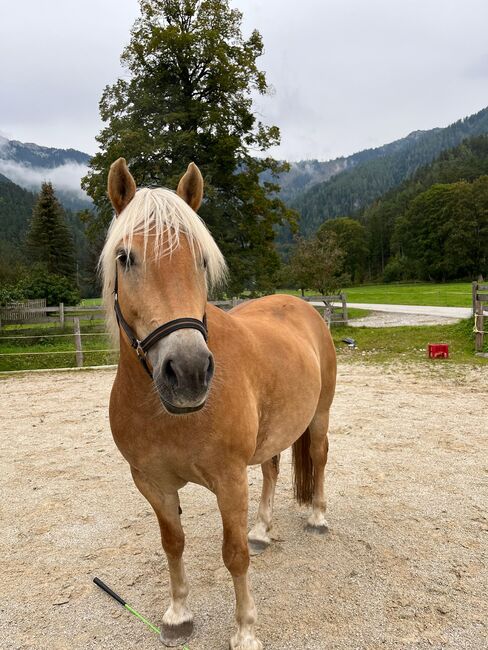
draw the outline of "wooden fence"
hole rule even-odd
[[[57,306],[52,306],[46,307],[44,299],[44,306],[28,306],[24,303],[18,303],[23,305],[23,309],[17,309],[10,304],[0,310],[0,328],[2,323],[17,324],[58,323],[63,328],[66,321],[71,321],[75,318],[82,320],[95,320],[104,318],[104,309],[100,306],[77,306],[73,307],[65,306],[62,302]]]
[[[476,281],[472,283],[472,300],[474,319],[474,331],[476,335],[475,340],[475,351],[482,354],[484,345],[484,335],[488,333],[485,329],[485,319],[488,324],[488,283],[484,283],[483,281]]]
[[[11,325],[15,323],[30,324],[49,323],[64,328],[69,324],[73,328],[72,333],[63,333],[36,335],[0,336],[0,341],[30,339],[28,340],[64,337],[74,339],[74,347],[71,351],[75,356],[76,367],[84,367],[84,354],[82,343],[84,336],[96,336],[100,333],[81,333],[80,321],[85,322],[103,321],[104,311],[101,306],[85,306],[67,307],[62,303],[58,306],[49,307],[37,305],[27,305],[23,303],[21,309],[9,306],[0,311],[0,315],[4,323]],[[309,302],[322,303],[323,316],[329,325],[336,323],[342,323],[347,324],[347,308],[346,297],[343,293],[332,296],[316,296],[303,298]],[[31,357],[69,354],[70,351],[55,351],[17,352],[0,353],[0,358],[15,357]],[[222,309],[228,310],[247,300],[235,298],[231,300],[218,300],[211,303]],[[90,349],[86,348],[85,353],[117,353],[116,349]]]
[[[15,302],[11,302],[5,307],[0,310],[0,326],[2,321],[11,324],[19,324],[27,322],[41,322],[46,316],[46,298],[42,299],[39,299]]]
[[[319,296],[304,297],[304,300],[314,303],[323,303],[323,316],[329,325],[336,324],[348,325],[348,314],[346,294],[341,293],[337,295]]]

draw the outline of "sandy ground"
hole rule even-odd
[[[429,325],[445,325],[459,322],[460,319],[455,317],[446,317],[434,315],[420,314],[398,313],[379,311],[372,311],[369,315],[363,318],[353,319],[349,321],[349,325],[355,327],[371,327],[375,328],[388,327]]]
[[[266,650],[344,650],[448,648],[454,650],[487,648],[487,488],[488,470],[486,401],[488,382],[485,369],[452,369],[443,363],[413,367],[341,364],[331,428],[331,447],[328,478],[330,532],[321,538],[304,532],[305,513],[292,502],[289,457],[285,455],[277,495],[273,546],[252,561],[252,581],[259,613],[258,631]],[[157,636],[91,584],[97,574],[157,625],[167,602],[168,575],[161,549],[155,516],[132,484],[128,468],[112,443],[106,406],[114,371],[20,375],[0,381],[1,416],[1,527],[0,648],[10,649],[68,650],[162,648]],[[231,581],[220,559],[221,528],[213,496],[200,487],[188,486],[182,491],[183,522],[187,533],[186,559],[197,629],[189,650],[225,650],[233,628],[233,597]],[[250,469],[251,517],[255,513],[260,485],[260,469]]]

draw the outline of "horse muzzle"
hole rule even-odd
[[[206,403],[214,372],[214,359],[203,338],[198,332],[189,330],[174,333],[158,343],[155,347],[154,353],[153,374],[155,385],[164,408],[173,415],[187,414],[200,410]]]

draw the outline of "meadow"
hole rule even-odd
[[[488,360],[474,356],[473,323],[470,319],[453,325],[390,327],[380,329],[334,325],[332,331],[339,356],[354,360],[381,362],[393,360],[417,361],[425,358],[426,345],[430,342],[444,342],[450,344],[451,356],[450,362],[483,364]],[[4,371],[75,367],[76,363],[72,325],[68,322],[63,329],[55,323],[51,324],[3,326],[0,332],[0,372]],[[430,284],[426,283],[364,285],[345,289],[348,303],[369,303],[469,307],[471,303],[471,283]],[[117,355],[104,330],[103,320],[81,320],[81,325],[84,365],[89,366],[117,363]],[[349,307],[349,319],[367,317],[368,311]],[[80,306],[93,307],[100,305],[101,298],[84,299]],[[341,340],[348,337],[357,340],[357,349],[351,350]],[[295,290],[281,291],[298,295]],[[306,295],[314,295],[312,291]]]
[[[343,290],[346,295],[348,302],[355,303],[418,305],[457,307],[471,307],[472,283],[464,282],[462,283],[404,283],[376,284],[347,287]],[[284,293],[299,295],[299,291],[289,290],[280,290]],[[317,292],[307,291],[306,296],[316,295]]]
[[[447,363],[488,364],[488,359],[475,357],[474,350],[473,319],[468,319],[456,324],[428,326],[414,326],[375,328],[334,325],[331,329],[339,359],[367,362],[407,361],[412,362],[425,360],[427,343],[432,342],[449,343],[451,356]],[[67,324],[64,328],[52,325],[23,326],[8,326],[1,329],[0,336],[0,372],[22,370],[76,367],[74,340],[71,325]],[[82,321],[81,325],[84,365],[89,366],[113,364],[117,362],[118,354],[113,348],[101,321]],[[351,308],[351,319],[365,316],[369,312]],[[353,338],[358,346],[352,350],[343,342],[343,338]]]

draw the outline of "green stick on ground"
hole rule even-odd
[[[102,581],[98,578],[96,576],[93,580],[93,582],[131,613],[148,626],[151,630],[159,635],[160,634],[160,630],[146,619],[133,608],[129,605],[124,600]],[[185,644],[183,650],[190,650]]]
[[[154,633],[160,634],[160,630],[146,619],[140,614],[123,599],[102,581],[97,577],[93,578],[93,582],[119,603],[131,613],[148,626]]]

